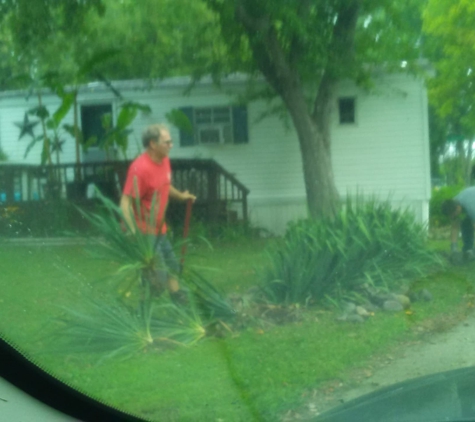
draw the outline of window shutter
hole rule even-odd
[[[180,146],[184,147],[188,146],[192,146],[195,144],[195,140],[194,133],[191,133],[187,131],[181,129],[179,130],[180,142]],[[191,107],[183,107],[178,109],[185,114],[192,126],[194,126],[193,123],[193,108]]]
[[[232,106],[233,123],[233,127],[234,143],[237,144],[249,143],[248,124],[247,106]]]

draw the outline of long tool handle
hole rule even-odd
[[[187,248],[187,244],[186,240],[188,236],[192,210],[193,201],[190,199],[188,200],[187,200],[184,226],[183,239],[183,244],[181,252],[180,271],[181,272],[183,271],[184,265],[184,260]]]

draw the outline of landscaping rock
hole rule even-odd
[[[399,312],[403,310],[404,309],[402,304],[399,301],[395,300],[388,300],[383,303],[383,310],[387,311],[388,312]]]
[[[360,306],[356,306],[355,313],[356,311],[356,314],[362,317],[367,318],[371,315],[369,313],[364,307]]]
[[[352,302],[342,302],[342,309],[346,314],[350,314],[356,312],[357,305]]]
[[[411,301],[410,298],[404,295],[398,294],[400,295],[394,295],[394,299],[398,301],[403,307],[404,309],[408,309],[411,305]]]
[[[336,319],[336,321],[342,322],[346,322],[348,317],[348,315],[347,314],[343,314],[339,316]]]
[[[419,297],[419,292],[416,292],[412,291],[408,293],[408,297],[410,298],[411,302],[416,302],[420,300]]]
[[[375,312],[381,309],[380,308],[380,307],[370,302],[369,302],[365,304],[364,307],[368,312]]]
[[[393,294],[380,291],[379,290],[376,294],[370,297],[371,302],[378,306],[383,306],[385,302],[390,300],[394,300],[394,296]]]
[[[422,289],[422,290],[415,292],[411,292],[409,296],[411,301],[413,302],[420,301],[429,302],[433,300],[433,297],[431,293],[426,289]]]
[[[347,322],[358,323],[364,323],[365,321],[365,319],[361,316],[357,314],[351,314],[353,315],[348,315],[346,319]]]
[[[433,299],[433,297],[431,293],[426,289],[422,289],[420,292],[420,300],[427,302],[434,300]]]

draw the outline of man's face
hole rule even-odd
[[[157,155],[161,158],[168,156],[173,144],[172,141],[171,136],[168,130],[162,130],[161,135],[159,140],[153,141],[151,143],[152,148]]]

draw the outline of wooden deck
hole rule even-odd
[[[74,203],[83,203],[94,200],[94,186],[98,188],[102,194],[118,202],[130,162],[126,161],[113,161],[109,162],[74,164],[65,164],[46,166],[0,164],[0,205],[18,205],[39,201],[64,200]],[[194,215],[206,222],[220,222],[240,219],[244,221],[248,220],[247,201],[249,190],[230,173],[213,160],[187,159],[171,159],[173,171],[172,182],[175,187],[181,190],[188,190],[198,197],[194,207]],[[183,205],[170,202],[168,214],[169,219],[181,218]]]

